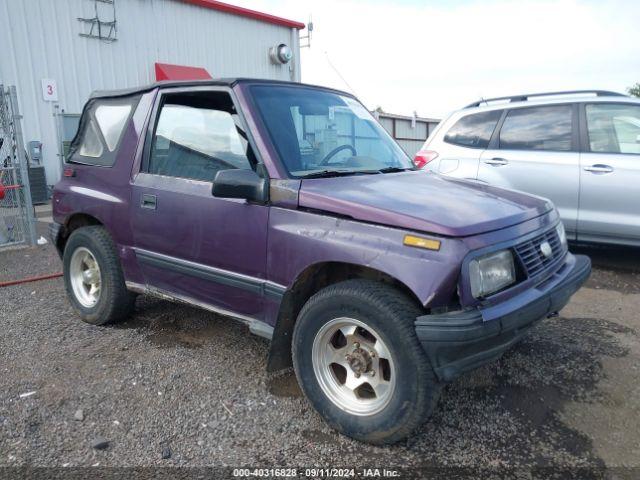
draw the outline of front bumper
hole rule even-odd
[[[507,301],[489,308],[420,316],[415,323],[416,333],[439,379],[443,381],[453,380],[463,372],[474,369],[497,359],[514,344],[538,321],[563,308],[572,296],[589,277],[591,270],[591,260],[585,256],[568,254],[564,264],[551,278]]]

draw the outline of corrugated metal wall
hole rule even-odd
[[[215,77],[244,76],[287,80],[299,79],[300,69],[296,30],[188,4],[175,0],[116,0],[117,41],[109,42],[78,36],[90,29],[76,18],[95,17],[95,0],[0,0],[0,83],[17,85],[26,141],[39,140],[43,142],[43,152],[48,182],[53,184],[59,177],[58,143],[53,105],[42,99],[41,79],[55,79],[58,87],[59,107],[69,113],[79,113],[91,90],[114,89],[146,84],[155,80],[154,62],[168,63],[204,67]],[[271,64],[268,55],[269,47],[284,42],[294,49],[294,73],[289,67]],[[111,5],[97,2],[100,17],[109,21],[113,11]]]
[[[440,121],[432,119],[417,118],[413,127],[411,117],[405,117],[380,113],[378,119],[381,125],[395,138],[398,143],[412,159],[420,149],[430,134],[435,128]]]

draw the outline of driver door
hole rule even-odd
[[[167,292],[175,296],[253,318],[259,318],[262,311],[262,300],[259,288],[265,277],[268,206],[249,204],[243,200],[212,197],[212,181],[218,171],[231,168],[252,169],[250,147],[237,131],[242,129],[229,89],[208,89],[200,91],[171,89],[159,95],[145,145],[142,167],[132,184],[132,227],[136,255],[148,286]]]

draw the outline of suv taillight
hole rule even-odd
[[[438,157],[438,153],[434,151],[426,150],[420,150],[416,155],[413,161],[415,166],[420,169],[426,166],[430,162]]]

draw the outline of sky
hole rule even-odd
[[[386,0],[227,0],[231,3],[304,22],[312,18],[314,25],[311,47],[301,49],[302,82],[329,86],[353,92],[370,109],[380,107],[387,112],[409,115],[416,111],[419,116],[441,118],[449,112],[481,98],[547,91],[575,89],[604,89],[624,92],[626,88],[640,81],[640,0],[591,1],[565,0],[556,1],[452,0],[448,1]]]

